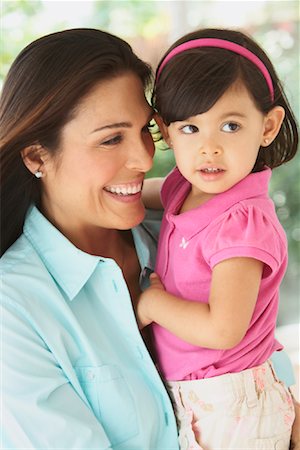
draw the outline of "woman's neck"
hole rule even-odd
[[[88,231],[68,237],[73,243],[77,247],[81,250],[92,255],[105,257],[106,258],[111,258],[115,260],[119,263],[127,249],[131,234],[131,230],[121,230],[97,228],[98,229]]]

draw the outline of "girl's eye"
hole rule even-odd
[[[117,135],[111,138],[101,142],[101,145],[108,146],[112,146],[118,144],[122,141],[122,135]]]
[[[239,124],[233,122],[229,122],[222,126],[222,130],[226,132],[232,132],[230,133],[238,131],[239,127],[240,129],[240,125],[237,125]]]
[[[186,125],[182,127],[181,130],[184,134],[190,134],[197,133],[199,130],[197,126],[191,125]]]

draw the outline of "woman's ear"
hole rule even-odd
[[[283,121],[285,116],[285,111],[283,107],[279,106],[275,106],[272,110],[269,111],[265,118],[264,131],[261,146],[265,147],[270,145],[274,139],[275,139],[279,132]]]
[[[40,173],[39,177],[43,176],[43,172],[42,169],[44,164],[46,152],[42,146],[38,144],[34,144],[25,148],[21,151],[21,156],[25,165],[29,171],[33,174],[35,174]]]
[[[169,147],[172,148],[172,144],[169,136],[168,129],[167,125],[163,122],[163,120],[159,114],[157,113],[155,113],[154,118],[159,127],[160,130],[163,137],[163,138]]]

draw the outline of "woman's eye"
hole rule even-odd
[[[199,130],[197,126],[191,125],[186,125],[182,127],[181,130],[184,134],[190,134],[197,133]]]
[[[239,124],[232,122],[230,122],[223,125],[222,130],[226,132],[236,132],[240,127],[240,125],[237,125]]]
[[[118,144],[122,141],[122,137],[121,135],[117,135],[111,138],[101,142],[101,145],[112,146]]]

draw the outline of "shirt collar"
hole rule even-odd
[[[34,205],[29,210],[26,217],[23,232],[45,265],[47,269],[55,281],[65,292],[71,301],[75,297],[89,279],[99,263],[113,264],[114,263],[111,259],[87,254],[76,247],[55,227],[49,222]],[[153,216],[153,213],[147,215],[144,223],[136,227],[132,231],[138,258],[141,266],[141,274],[140,281],[142,288],[147,286],[149,273],[154,270],[158,235],[159,231],[161,214]]]
[[[23,232],[45,265],[47,269],[56,282],[65,292],[71,301],[75,297],[90,277],[100,261],[104,262],[106,258],[90,255],[82,251],[76,247],[56,228],[47,220],[34,205],[28,212],[25,221]]]
[[[260,172],[252,173],[228,190],[217,195],[200,206],[181,214],[176,214],[178,207],[178,200],[172,201],[169,211],[166,215],[167,220],[174,223],[179,230],[189,239],[195,234],[195,227],[191,227],[191,223],[197,224],[197,233],[203,229],[217,217],[238,202],[255,197],[267,195],[270,178],[272,173],[271,169],[267,168]],[[184,184],[185,188],[181,189],[181,194],[186,196],[190,188],[190,184],[187,180]],[[181,197],[181,204],[182,202],[184,197]]]

